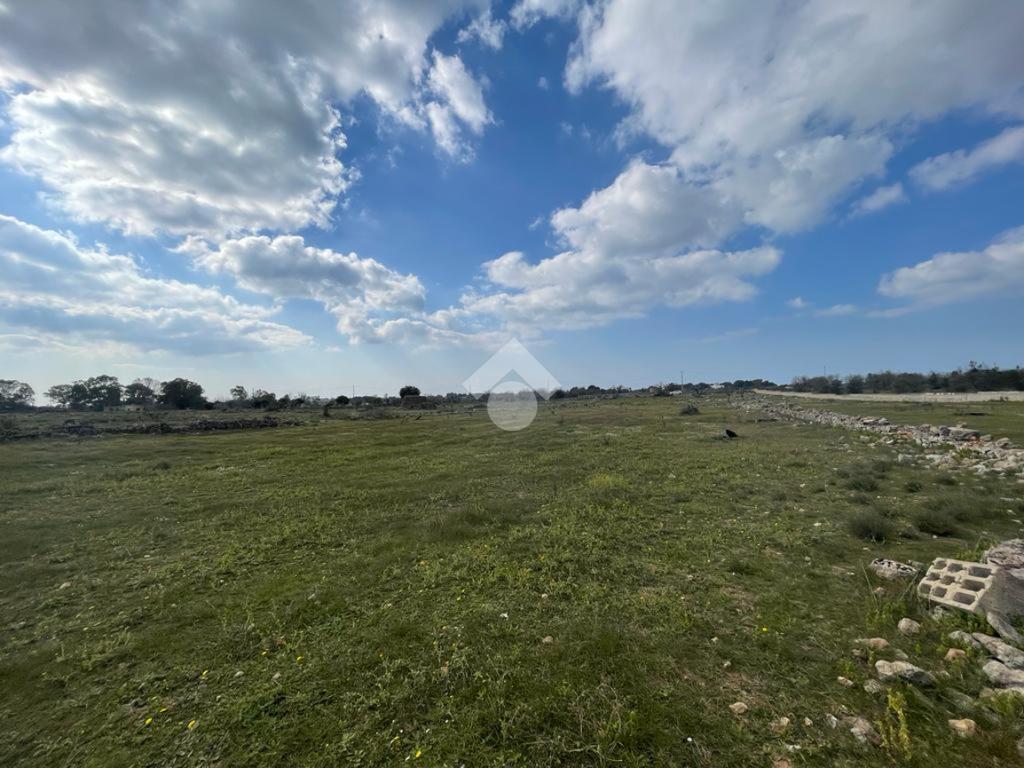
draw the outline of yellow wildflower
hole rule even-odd
[[[197,720],[193,719],[188,722],[187,728],[190,730],[194,729],[197,725]]]

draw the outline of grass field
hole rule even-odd
[[[53,766],[759,766],[785,756],[794,766],[1014,765],[1024,710],[1019,703],[972,709],[980,733],[969,741],[954,737],[945,720],[960,715],[952,690],[975,696],[984,684],[977,664],[943,665],[945,632],[973,625],[966,615],[936,622],[894,582],[880,598],[863,566],[877,555],[925,561],[940,555],[977,555],[987,543],[1021,533],[1021,487],[999,479],[956,478],[893,464],[891,454],[815,424],[755,423],[721,401],[701,402],[702,415],[680,417],[675,399],[653,397],[546,408],[530,429],[500,433],[483,413],[369,421],[328,420],[290,428],[196,435],[132,436],[0,444],[0,765]],[[862,691],[870,666],[850,655],[854,637],[885,636],[927,670],[950,670],[933,692],[896,685],[888,699]],[[847,731],[826,726],[826,713],[873,720],[886,738],[882,747],[860,746]],[[921,636],[902,639],[894,625],[905,614],[923,622]],[[736,441],[718,439],[725,423],[741,433]],[[742,718],[728,710],[738,700],[750,705]],[[782,733],[770,725],[782,715],[792,722]]]
[[[807,408],[816,408],[854,415],[883,416],[895,423],[911,424],[952,425],[963,423],[995,438],[1008,437],[1019,445],[1024,445],[1024,402],[933,403],[913,402],[889,402],[839,399],[821,400],[789,398],[778,399]]]

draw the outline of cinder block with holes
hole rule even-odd
[[[932,603],[967,611],[984,614],[990,600],[990,594],[998,576],[1000,568],[993,565],[943,558],[938,558],[932,562],[918,586],[918,594]]]

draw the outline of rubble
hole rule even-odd
[[[941,468],[971,468],[980,473],[998,472],[1024,476],[1024,449],[1015,447],[1009,439],[983,440],[980,432],[962,425],[947,426],[891,424],[885,417],[855,416],[793,404],[774,402],[765,397],[744,400],[744,407],[781,419],[804,421],[872,433],[888,444],[915,444],[924,449],[921,459]],[[906,454],[901,463],[912,460],[911,454]]]
[[[893,560],[884,558],[877,558],[869,564],[869,568],[879,576],[883,578],[891,580],[908,577],[915,577],[919,573],[918,569],[910,565]]]

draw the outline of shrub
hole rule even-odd
[[[876,492],[879,488],[878,482],[873,476],[866,474],[854,474],[845,481],[844,486],[849,490],[868,492]]]
[[[939,509],[926,509],[918,512],[914,519],[914,523],[920,531],[937,536],[950,536],[957,533],[958,529],[951,515],[946,511]]]
[[[680,408],[679,415],[696,415],[700,413],[698,407],[691,403],[687,403]]]
[[[860,538],[876,542],[882,542],[894,536],[894,525],[876,510],[868,510],[858,513],[850,518],[848,525],[850,532]]]
[[[905,490],[909,493],[917,493],[924,489],[924,484],[917,480],[910,480],[904,486]]]

